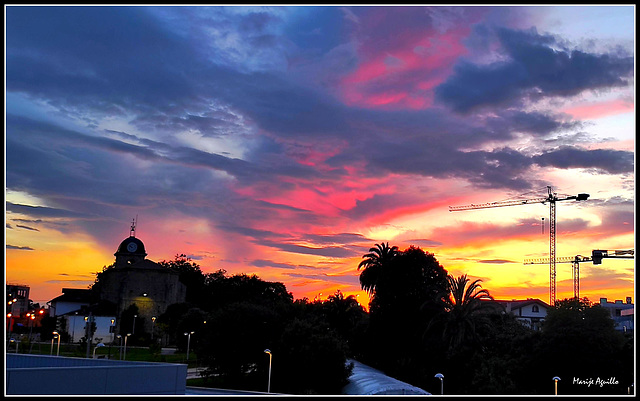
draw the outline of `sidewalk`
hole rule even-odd
[[[187,374],[186,379],[190,379],[201,378],[200,372],[204,371],[207,368],[203,367],[198,367],[196,368],[188,368],[187,370]]]

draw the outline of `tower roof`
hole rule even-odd
[[[143,257],[147,255],[143,242],[134,236],[130,236],[122,241],[114,255],[116,256],[123,255],[130,255],[143,256]]]

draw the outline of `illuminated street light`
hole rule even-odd
[[[119,343],[119,359],[122,360],[122,337],[119,333],[116,337],[117,338],[120,340]]]
[[[16,345],[16,349],[15,353],[18,353],[18,345],[19,345],[18,341],[14,340],[16,339],[11,338],[10,341],[10,343],[15,343]]]
[[[154,330],[156,318],[155,316],[152,316],[151,321],[152,319],[152,327],[151,338],[153,341],[154,331]]]
[[[268,380],[268,385],[267,392],[270,393],[271,372],[272,360],[272,354],[270,350],[268,349],[266,349],[263,351],[269,355],[269,361]]]
[[[114,341],[114,336],[115,326],[114,328],[115,323],[115,319],[111,319],[110,321],[111,323],[110,327],[111,337],[111,342],[109,343],[108,358],[110,360],[111,348]]]
[[[56,337],[57,335],[57,356],[59,356],[60,346],[60,334],[56,331],[53,332],[53,333]]]
[[[187,336],[188,336],[187,353],[186,358],[187,362],[189,360],[189,356],[190,342],[190,338],[192,334],[194,334],[193,330],[192,332],[186,333],[185,331],[184,335]]]
[[[553,377],[553,378],[555,386],[555,395],[558,395],[558,381],[562,380],[558,377],[557,376]]]
[[[59,339],[58,332],[54,330],[53,335],[51,342],[51,346],[50,355],[51,357],[53,352],[54,341],[56,338],[57,336]]]
[[[439,379],[441,384],[441,389],[440,394],[443,395],[443,381],[444,375],[440,373],[437,373],[434,377]]]
[[[127,341],[128,337],[132,335],[131,333],[127,333],[125,337],[124,338],[125,342],[124,343],[124,349],[123,360],[126,360],[126,353]]]
[[[96,352],[97,348],[102,347],[103,347],[106,345],[102,343],[98,343],[94,348],[93,355],[93,359],[97,358],[96,357]]]

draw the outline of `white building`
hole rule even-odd
[[[614,302],[610,302],[605,298],[600,298],[600,302],[599,305],[609,311],[612,318],[616,323],[615,329],[621,331],[626,332],[630,330],[634,330],[634,305],[631,297],[626,297],[625,303],[621,300],[615,300]]]
[[[547,303],[539,299],[529,298],[525,300],[495,300],[495,302],[503,306],[507,312],[512,314],[524,325],[535,330],[539,330],[543,321],[546,317],[547,311],[550,307]]]

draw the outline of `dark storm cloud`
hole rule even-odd
[[[324,281],[339,283],[344,284],[359,285],[359,280],[358,276],[352,275],[340,275],[318,274],[311,274],[289,273],[284,273],[284,275],[297,278],[304,278],[313,280]]]
[[[5,202],[7,212],[24,214],[30,216],[48,218],[83,218],[94,217],[90,215],[73,211],[55,208],[39,206],[35,206],[16,204],[9,202]]]
[[[265,240],[256,243],[256,244],[275,248],[286,252],[335,258],[343,258],[357,256],[360,254],[356,251],[347,249],[347,248],[339,246],[330,246],[318,248],[294,244],[278,241],[280,242]]]
[[[610,174],[617,174],[632,173],[634,170],[634,154],[631,152],[607,149],[601,149],[587,150],[566,146],[555,150],[553,150],[539,156],[534,157],[534,161],[542,167],[551,166],[558,168],[592,168],[604,171]]]
[[[7,250],[20,250],[33,251],[34,249],[30,247],[26,246],[18,246],[7,244],[6,247]]]
[[[23,225],[16,225],[16,227],[32,231],[40,231],[40,230],[35,228]]]
[[[542,97],[559,96],[565,97],[575,95],[584,91],[617,87],[629,85],[633,73],[634,61],[632,56],[616,54],[592,54],[578,50],[562,49],[554,36],[538,34],[536,30],[522,31],[499,29],[497,33],[508,60],[494,62],[486,65],[474,64],[468,61],[462,61],[457,64],[453,75],[436,89],[437,98],[457,111],[466,113],[480,106],[514,105],[527,98],[537,99]]]
[[[492,264],[498,264],[517,263],[522,263],[518,261],[505,260],[503,259],[492,259],[490,260],[477,260],[475,261],[479,263]]]

